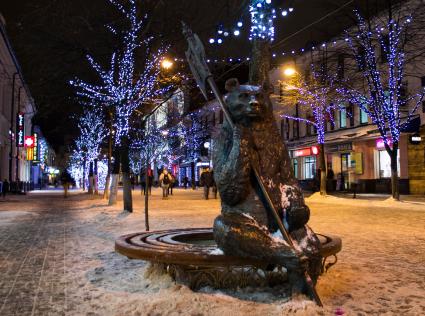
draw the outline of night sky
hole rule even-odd
[[[6,20],[6,29],[24,73],[24,77],[35,100],[38,111],[35,121],[41,128],[50,143],[57,149],[62,145],[68,145],[78,133],[71,117],[73,113],[81,113],[81,107],[75,97],[74,91],[68,84],[69,80],[78,77],[94,82],[97,78],[86,61],[85,54],[90,53],[98,60],[106,64],[117,44],[105,27],[108,23],[119,26],[123,22],[123,18],[107,0],[36,0],[1,1],[0,10]],[[219,23],[229,27],[235,25],[241,19],[246,27],[249,23],[247,5],[248,1],[223,0],[144,0],[141,14],[149,14],[147,33],[170,46],[169,57],[183,58],[186,44],[181,34],[180,20],[186,21],[201,37],[205,43],[215,34]],[[276,27],[276,43],[287,37],[345,4],[350,3],[341,10],[276,47],[276,52],[298,49],[330,38],[352,24],[352,12],[355,7],[360,7],[363,12],[375,13],[388,0],[363,0],[359,1],[337,0],[293,0],[291,1],[274,1],[282,6],[294,8],[294,12],[284,18],[278,17]],[[239,57],[248,57],[250,52],[250,45],[248,39],[248,28],[244,27],[239,38],[231,37],[221,45],[206,45],[207,54],[210,58]],[[227,69],[229,65],[214,67],[216,76]],[[244,76],[247,70],[242,67],[239,72],[230,75]]]

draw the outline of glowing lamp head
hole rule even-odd
[[[319,148],[316,146],[312,146],[311,149],[313,155],[317,155],[319,152]]]
[[[290,67],[286,68],[284,70],[284,75],[288,77],[294,76],[296,72],[296,70],[294,68]]]
[[[161,64],[162,68],[166,69],[170,69],[173,65],[173,62],[169,61],[171,60],[165,59],[164,59]]]

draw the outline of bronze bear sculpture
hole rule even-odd
[[[220,215],[214,220],[214,239],[225,254],[259,259],[271,264],[287,267],[289,280],[295,292],[305,292],[305,285],[301,279],[306,268],[315,283],[321,270],[320,242],[314,232],[306,225],[309,219],[310,212],[304,201],[303,195],[293,174],[289,154],[279,134],[273,115],[273,111],[267,87],[240,85],[237,79],[229,79],[226,83],[227,94],[225,100],[230,114],[235,124],[234,130],[226,120],[215,139],[213,155],[214,176],[221,199],[222,210]],[[256,166],[271,199],[294,243],[294,248],[290,247],[282,238],[275,219],[266,203],[252,173],[252,166]]]

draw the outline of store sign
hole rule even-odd
[[[35,144],[34,137],[35,136],[25,136],[24,139],[25,148],[33,148]]]
[[[24,118],[24,114],[23,112],[19,112],[20,113],[17,113],[16,133],[17,137],[16,138],[16,146],[19,147],[24,147],[24,137],[25,133],[24,128],[25,124]]]
[[[35,162],[39,162],[40,161],[40,157],[39,152],[40,147],[38,133],[34,133],[33,135],[34,141],[34,145],[33,150],[34,148],[34,157],[33,161]]]
[[[326,151],[327,153],[340,152],[351,152],[353,148],[352,143],[350,142],[348,143],[342,143],[338,144],[330,145],[327,146]]]
[[[376,140],[376,148],[379,149],[385,149],[385,144],[383,139],[381,138],[380,138]],[[388,138],[387,139],[387,143],[391,148],[392,146],[392,139]]]
[[[293,156],[296,157],[302,157],[306,156],[317,155],[319,152],[319,148],[316,146],[311,146],[313,147],[305,148],[293,151]]]
[[[410,135],[409,139],[411,144],[417,145],[418,143],[419,145],[422,140],[421,136],[419,134],[415,133],[416,134]]]

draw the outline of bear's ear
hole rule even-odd
[[[231,92],[232,92],[239,88],[240,86],[239,82],[237,78],[231,78],[226,81],[225,86],[226,91]]]

